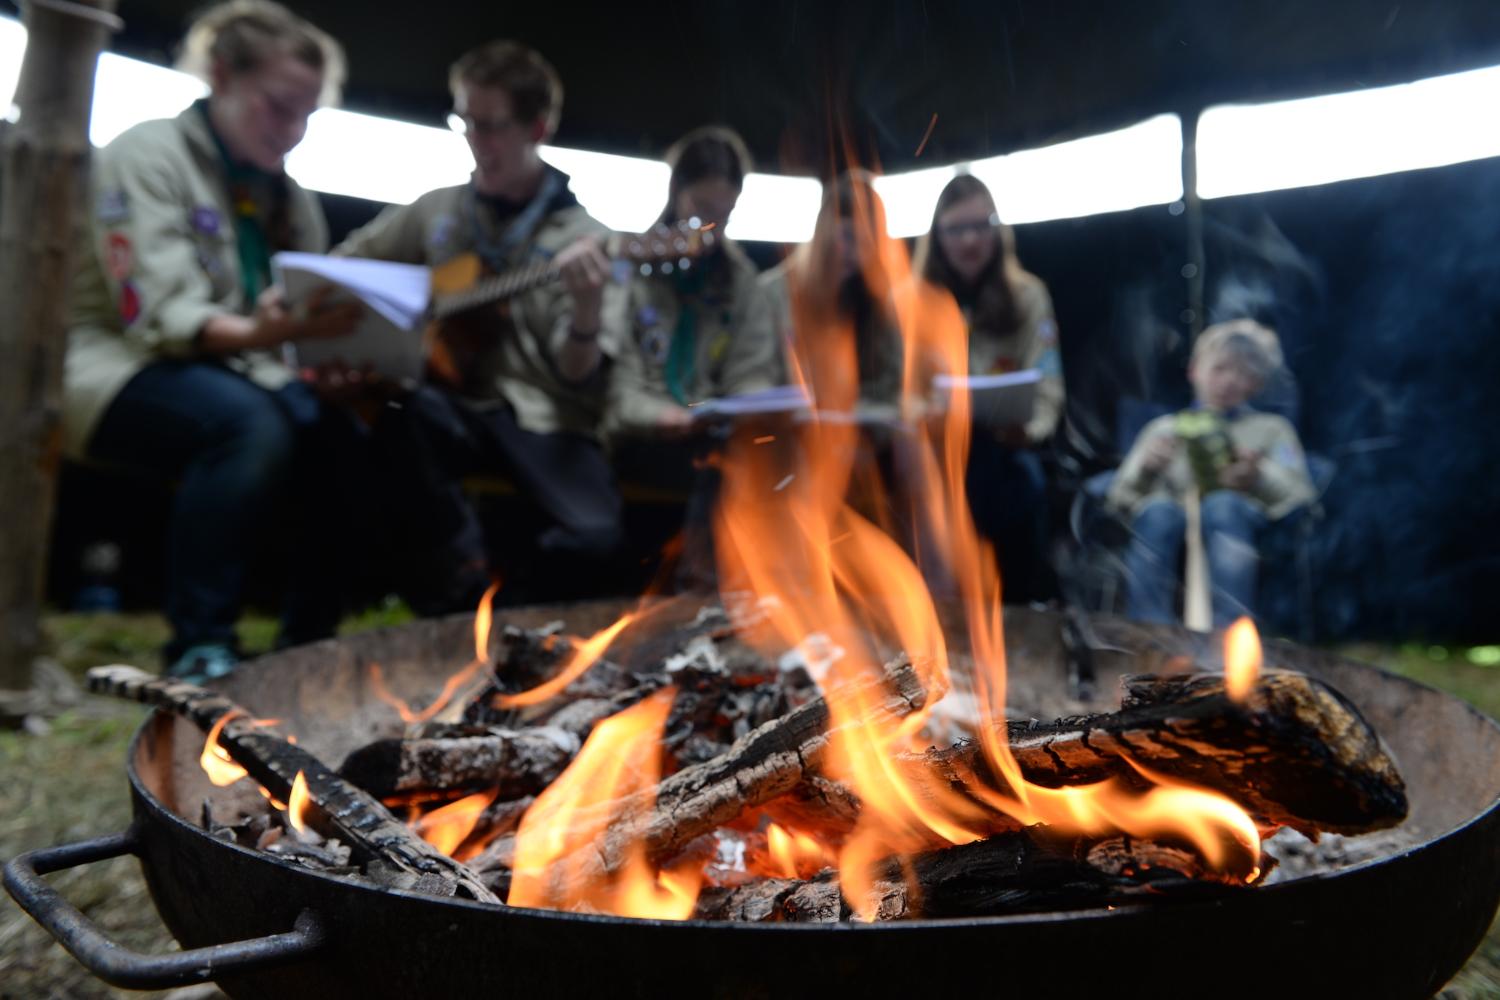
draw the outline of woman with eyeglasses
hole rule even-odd
[[[330,432],[326,422],[340,420],[280,357],[285,344],[349,333],[359,315],[351,304],[293,313],[272,283],[270,256],[280,250],[323,251],[328,230],[316,199],[286,176],[283,159],[302,140],[311,113],[337,95],[343,76],[343,51],[328,35],[271,0],[231,0],[198,17],[186,40],[182,65],[207,80],[211,93],[172,119],[149,121],[129,129],[96,154],[92,172],[92,224],[72,293],[72,323],[65,365],[64,434],[73,455],[176,483],[168,537],[166,609],[173,635],[163,654],[171,674],[196,680],[222,676],[234,667],[238,654],[235,631],[247,570],[277,505],[294,489],[302,442]],[[281,640],[293,643],[327,635],[338,619],[338,597],[313,583],[324,579],[303,550],[291,579],[304,586],[289,601]]]
[[[930,231],[919,239],[912,268],[922,279],[951,292],[968,323],[970,375],[1041,369],[1035,412],[1024,425],[1001,427],[975,425],[966,483],[977,528],[998,545],[1008,600],[1045,599],[1055,587],[1046,559],[1048,514],[1043,467],[1037,451],[1051,438],[1063,413],[1065,397],[1057,330],[1050,297],[1042,281],[1022,267],[1016,255],[1013,230],[1000,222],[990,190],[973,175],[961,174],[950,181],[939,195]]]

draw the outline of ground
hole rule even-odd
[[[127,704],[91,699],[55,721],[46,735],[0,732],[0,860],[33,848],[124,830],[130,819],[124,773],[125,745],[145,711]],[[94,980],[6,897],[0,904],[0,1000],[166,996],[116,991]],[[134,860],[124,859],[65,872],[51,881],[122,945],[144,951],[160,950],[169,938],[156,916]],[[1500,648],[1361,645],[1340,649],[1345,654],[1392,669],[1461,696],[1491,716],[1500,717]],[[167,629],[159,616],[56,615],[46,622],[54,656],[74,675],[101,663],[128,662],[152,668]],[[1472,959],[1440,996],[1446,1000],[1500,1000],[1500,924],[1498,920]],[[270,645],[275,623],[252,617],[241,630],[246,649],[264,649]],[[345,623],[346,631],[390,623],[404,616],[396,607]]]

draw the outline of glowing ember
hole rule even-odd
[[[300,834],[306,834],[309,828],[307,818],[311,809],[311,802],[304,773],[299,770],[292,784],[287,805],[287,814],[288,820],[295,831]]]
[[[586,847],[595,843],[609,825],[626,817],[608,815],[608,805],[654,787],[660,775],[660,737],[676,693],[674,688],[667,688],[597,725],[572,765],[544,791],[523,818],[517,833],[512,883],[507,901],[510,905],[590,911],[630,916],[685,920],[692,912],[702,877],[694,866],[658,872],[646,857],[644,845],[637,841],[615,877],[606,881],[585,881],[578,878]],[[635,798],[631,808],[650,809],[654,803]]]
[[[635,615],[627,613],[612,625],[584,641],[575,641],[574,653],[565,667],[554,677],[544,683],[520,693],[497,696],[494,700],[495,707],[504,709],[537,704],[557,695],[592,666],[620,633],[633,621]]]
[[[1262,665],[1262,648],[1258,632],[1253,622],[1247,617],[1241,617],[1226,630],[1224,652],[1226,693],[1233,700],[1244,701],[1252,690],[1259,676]]]

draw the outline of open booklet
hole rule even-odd
[[[339,338],[299,341],[295,345],[298,363],[309,367],[338,361],[355,368],[367,367],[395,381],[420,379],[424,366],[423,322],[429,305],[431,285],[430,269],[425,266],[358,258],[347,258],[296,252],[281,252],[271,258],[276,280],[284,287],[290,308],[304,307],[318,289],[331,284],[336,290],[326,300],[329,304],[357,299],[365,308],[363,318],[351,334]]]
[[[967,389],[970,395],[973,419],[983,425],[996,428],[1026,425],[1034,414],[1038,386],[1042,379],[1041,369],[1033,368],[1002,374],[959,376],[939,375],[934,378],[934,388],[946,398],[956,389]]]

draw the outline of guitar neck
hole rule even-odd
[[[543,261],[478,280],[468,288],[434,296],[432,310],[434,318],[441,319],[508,299],[556,280],[560,277],[560,270],[550,261]]]

